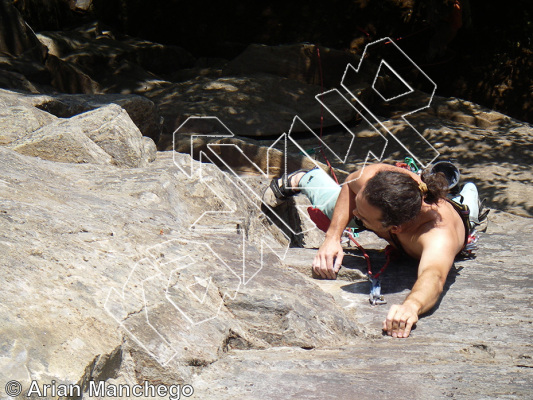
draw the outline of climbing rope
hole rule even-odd
[[[330,163],[324,152],[322,137],[323,133],[324,111],[324,107],[322,103],[321,104],[320,128],[320,151],[328,167],[333,178],[338,185],[340,184],[337,178],[333,168]],[[321,89],[321,93],[324,93],[323,76],[322,65],[319,47],[315,45],[316,50],[317,54],[320,81]]]
[[[371,284],[370,294],[369,299],[370,304],[375,305],[385,304],[387,303],[384,297],[381,293],[381,276],[386,269],[390,263],[393,256],[394,248],[389,244],[385,249],[386,260],[384,264],[381,268],[377,273],[372,273],[372,264],[370,258],[368,254],[364,248],[354,237],[349,230],[344,231],[348,236],[351,241],[357,246],[362,253],[366,261],[367,265],[367,272],[369,280]]]

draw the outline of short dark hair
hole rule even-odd
[[[441,172],[437,173],[431,173],[428,167],[422,174],[421,179],[427,185],[428,191],[424,196],[419,187],[419,183],[408,174],[403,172],[390,170],[380,171],[367,182],[364,189],[363,194],[370,204],[378,208],[382,211],[382,223],[384,227],[394,226],[398,226],[407,222],[415,218],[420,213],[422,199],[429,204],[436,204],[441,198],[445,198],[448,191],[448,184],[445,177]]]

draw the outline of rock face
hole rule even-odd
[[[227,357],[205,369],[194,382],[196,391],[206,399],[214,399],[227,393],[237,397],[259,399],[268,397],[318,399],[397,398],[397,390],[409,390],[413,398],[502,398],[507,396],[528,397],[533,384],[531,335],[530,327],[533,322],[530,311],[532,298],[527,289],[533,284],[528,246],[521,238],[531,232],[530,219],[497,212],[492,216],[488,232],[481,239],[481,247],[475,260],[457,261],[448,278],[444,295],[436,311],[422,318],[409,339],[401,342],[380,335],[381,321],[385,318],[386,308],[368,307],[368,282],[345,277],[334,281],[319,281],[321,287],[348,311],[353,310],[368,339],[343,348],[304,350],[300,349],[238,350],[229,353]],[[416,264],[412,262],[396,262],[384,277],[385,298],[392,304],[403,300],[416,278]],[[296,266],[304,259],[313,257],[314,251],[300,250],[286,264]],[[365,261],[359,255],[344,266],[355,271],[365,270]],[[383,257],[371,252],[371,258],[379,265]],[[367,376],[379,377],[378,383]],[[404,369],[398,369],[398,363],[405,364]]]
[[[446,291],[436,311],[421,319],[411,338],[401,341],[379,335],[386,308],[368,306],[368,284],[364,277],[365,262],[360,255],[348,256],[338,281],[320,281],[309,278],[309,263],[317,250],[290,249],[285,253],[286,242],[247,196],[245,187],[209,164],[192,163],[200,172],[188,177],[181,168],[192,160],[183,154],[159,153],[156,161],[145,168],[132,169],[48,162],[0,148],[0,229],[2,233],[0,258],[3,289],[0,294],[3,344],[0,359],[1,380],[17,379],[28,389],[29,377],[39,377],[39,383],[68,382],[87,388],[89,380],[103,380],[110,384],[191,384],[199,398],[239,398],[262,399],[275,394],[280,398],[352,398],[353,386],[372,399],[377,385],[364,377],[383,374],[380,397],[393,398],[401,388],[416,387],[416,396],[433,398],[452,393],[467,397],[499,395],[527,396],[533,384],[530,315],[531,296],[525,288],[533,284],[523,236],[531,234],[530,220],[497,212],[482,240],[477,260],[457,261],[447,281]],[[416,263],[398,261],[389,267],[382,286],[388,303],[400,302],[416,278]],[[384,257],[372,249],[371,241],[365,242],[375,264]],[[409,365],[409,375],[397,369],[398,360]]]
[[[148,157],[144,149],[145,145],[141,132],[133,122],[126,111],[116,104],[112,104],[104,107],[75,116],[69,119],[71,124],[81,126],[83,133],[107,153],[111,156],[115,165],[122,166],[137,167],[147,165]]]
[[[55,109],[56,113],[61,107],[68,110],[68,106],[56,99],[41,97],[23,96],[12,92],[4,91],[0,95],[0,99],[6,106],[0,116],[0,144],[8,146],[19,153],[53,161],[77,163],[111,164],[124,167],[138,167],[145,166],[155,159],[156,148],[153,140],[143,135],[123,108],[113,103],[67,118],[58,118],[31,105]],[[86,103],[76,108],[95,106],[99,104],[86,99]],[[130,108],[135,110],[135,99],[129,103],[134,105]],[[128,104],[128,99],[121,99]]]
[[[21,377],[26,370],[43,380],[80,383],[96,376],[85,376],[85,369],[94,362],[101,370],[118,350],[126,360],[125,340],[130,351],[145,354],[131,361],[137,364],[141,379],[153,379],[150,370],[139,368],[147,360],[164,365],[171,375],[182,381],[190,378],[197,368],[214,362],[232,348],[266,348],[281,346],[310,348],[351,343],[357,339],[358,329],[353,319],[334,303],[333,299],[296,271],[284,267],[274,251],[265,247],[263,265],[259,256],[262,242],[282,251],[284,245],[276,240],[272,226],[262,223],[258,208],[247,200],[222,173],[212,166],[205,166],[204,179],[188,178],[174,165],[172,153],[163,154],[147,169],[122,169],[51,162],[21,155],[1,147],[2,169],[0,219],[2,235],[2,317],[3,353],[0,358],[3,380]],[[202,222],[198,219],[207,211],[226,211],[226,203],[239,211],[233,215],[221,212]],[[176,162],[190,163],[188,156],[175,154]],[[243,270],[243,250],[246,254],[246,274]],[[99,379],[111,378],[110,371]],[[151,324],[145,323],[148,310]],[[126,365],[119,362],[113,369]]]
[[[156,155],[153,141],[141,134],[124,109],[114,103],[66,118],[57,117],[33,106],[72,111],[86,98],[24,95],[3,91],[4,119],[9,145],[0,148],[0,278],[4,285],[0,295],[1,338],[0,377],[5,382],[16,378],[27,389],[31,377],[38,377],[40,383],[65,382],[87,388],[91,380],[115,384],[151,383],[192,385],[200,398],[352,398],[354,384],[366,397],[375,397],[376,384],[363,377],[385,374],[379,397],[397,398],[397,391],[417,387],[415,397],[432,398],[457,393],[465,397],[527,396],[533,386],[531,336],[531,294],[523,289],[532,285],[529,249],[522,240],[531,234],[530,219],[495,211],[475,260],[456,261],[437,310],[421,319],[411,338],[399,342],[379,334],[387,308],[370,308],[364,261],[357,251],[348,256],[337,281],[313,280],[309,265],[317,249],[287,249],[289,242],[315,248],[323,238],[320,233],[292,234],[290,229],[310,227],[286,205],[282,217],[288,227],[259,207],[258,196],[269,180],[260,173],[240,179],[182,153],[159,152],[154,162],[146,163]],[[444,119],[458,134],[446,139],[450,145],[483,131],[487,138],[501,128],[511,133],[516,144],[508,143],[516,165],[498,164],[501,171],[525,174],[519,164],[526,162],[530,127],[470,105],[472,118],[463,110],[469,105],[439,98],[433,108],[419,118]],[[262,162],[270,152],[282,165],[280,154],[236,138],[224,138],[215,143],[198,143],[196,151],[233,159],[236,172],[251,174],[245,155],[254,155]],[[416,263],[398,260],[389,267],[383,281],[383,291],[389,304],[401,302],[416,280]],[[361,239],[376,266],[384,261],[380,242],[364,235]],[[229,143],[243,147],[241,155],[224,150]],[[9,124],[28,114],[28,127]],[[457,155],[468,158],[458,143],[452,146]],[[64,162],[53,162],[13,152],[13,148],[23,153]],[[496,168],[482,158],[477,168]],[[398,370],[398,361],[409,366],[409,374]],[[326,138],[345,146],[339,135]],[[297,197],[295,204],[305,206],[305,201]],[[523,185],[508,178],[508,185]]]
[[[0,145],[5,145],[9,144],[15,140],[20,138],[27,134],[35,131],[51,123],[57,119],[56,117],[46,112],[34,107],[30,107],[22,105],[3,107],[0,111]]]
[[[398,398],[398,392],[413,398],[526,398],[533,389],[532,306],[530,249],[524,239],[532,235],[531,148],[532,126],[459,99],[433,98],[431,106],[403,121],[401,113],[421,104],[399,102],[373,109],[380,123],[372,125],[358,121],[349,102],[329,103],[340,120],[324,112],[314,97],[321,91],[317,49],[314,45],[251,46],[235,60],[196,60],[182,49],[122,36],[96,22],[67,32],[31,32],[8,0],[0,3],[0,84],[13,90],[0,90],[0,338],[0,381],[19,380],[27,390],[31,380],[77,384],[86,391],[92,381],[113,384],[191,384],[200,399],[300,399]],[[392,162],[404,159],[407,149],[425,161],[437,155],[458,160],[464,180],[474,180],[494,211],[475,260],[456,260],[438,306],[420,320],[410,339],[396,340],[380,335],[387,308],[369,306],[366,264],[361,254],[349,248],[337,281],[314,280],[309,266],[323,237],[304,216],[308,201],[299,195],[273,211],[261,206],[259,197],[273,175],[331,162],[339,177],[376,157]],[[383,278],[383,292],[389,304],[401,302],[417,278],[417,264],[399,259],[391,264]],[[349,55],[320,47],[322,67],[327,68],[324,87],[335,87]],[[384,262],[383,241],[364,233],[359,240],[367,248],[375,267]],[[370,96],[368,75],[354,85],[364,103]],[[91,1],[70,1],[70,7],[85,14],[91,7]],[[53,0],[44,0],[53,22],[61,11]],[[317,139],[322,114],[325,118],[323,144]],[[27,12],[37,0],[28,0],[17,4]],[[388,81],[382,76],[374,82],[380,90]],[[4,385],[0,385],[0,398],[9,398]],[[232,130],[212,124],[212,116]],[[113,7],[113,2],[98,2],[99,7]],[[210,162],[231,170],[223,173]],[[293,119],[297,114],[308,126]],[[12,26],[4,25],[6,14]],[[424,140],[412,128],[417,126]]]
[[[47,94],[35,94],[23,93],[0,89],[0,104],[4,107],[19,106],[31,107],[35,107],[57,117],[68,118],[92,110],[112,104],[117,104],[127,111],[131,119],[139,129],[143,135],[151,138],[157,141],[160,133],[159,119],[160,117],[156,106],[147,98],[137,95],[123,95],[119,94],[97,95]],[[12,118],[11,121],[12,124],[17,123]]]
[[[71,163],[80,163],[111,164],[112,157],[99,147],[88,137],[84,133],[79,126],[74,126],[68,120],[50,124],[32,133],[10,143],[9,148],[21,154],[41,158],[47,160]]]

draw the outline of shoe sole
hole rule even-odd
[[[270,186],[268,186],[264,191],[262,197],[262,202],[266,205],[271,207],[274,208],[284,203],[286,200],[282,199],[278,199],[275,195]]]

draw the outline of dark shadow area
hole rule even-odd
[[[239,55],[251,42],[273,46],[291,43],[312,43],[361,55],[367,44],[385,37],[390,37],[438,84],[440,95],[466,98],[526,121],[531,121],[531,56],[533,26],[531,22],[531,8],[528,0],[520,0],[504,3],[494,0],[465,0],[455,1],[441,0],[387,1],[369,0],[362,1],[334,0],[326,3],[272,2],[245,3],[236,1],[222,2],[199,1],[187,2],[172,0],[161,2],[143,2],[139,0],[93,0],[84,7],[81,2],[58,0],[18,0],[13,3],[35,32],[49,30],[66,31],[78,26],[96,21],[107,26],[105,30],[118,37],[125,34],[163,44],[185,48],[198,59],[211,60],[219,59],[230,60]],[[326,80],[330,78],[324,70]]]
[[[418,260],[411,259],[407,257],[402,259],[397,259],[393,261],[382,275],[381,292],[385,296],[392,293],[399,293],[405,290],[411,290],[417,279],[418,265]],[[454,263],[448,275],[442,292],[437,302],[431,310],[421,315],[420,318],[432,315],[440,306],[442,300],[456,280],[460,273],[463,267],[457,268]],[[341,289],[350,293],[368,295],[370,290],[370,281],[363,281],[343,286]],[[367,266],[364,258],[350,257],[344,268],[357,269],[363,273],[367,273]],[[382,266],[385,259],[383,252],[375,250],[366,250],[372,261],[373,267],[376,271]]]
[[[262,202],[261,206],[261,210],[266,217],[269,223],[277,226],[290,240],[290,247],[303,247],[304,234],[294,234],[294,232],[299,232],[302,226],[302,222],[296,209],[294,199],[290,198],[274,209],[267,208]]]
[[[381,285],[382,289],[382,294],[397,293],[407,289],[411,289],[417,279],[418,261],[407,257],[392,260],[387,268],[381,275],[382,279]],[[386,257],[383,251],[366,249],[372,264],[374,274],[379,271],[386,261]],[[363,256],[359,257],[350,257],[346,265],[343,261],[343,267],[349,269],[359,269],[363,274],[367,274],[367,263]],[[357,282],[353,284],[342,287],[343,290],[352,293],[369,294],[370,282],[366,281],[364,282]],[[361,255],[361,253],[356,251],[349,251],[349,254],[354,254]]]
[[[439,309],[442,300],[447,293],[451,286],[455,281],[458,276],[460,276],[460,271],[464,268],[462,267],[457,268],[454,263],[448,275],[442,292],[437,302],[431,310],[420,316],[420,318],[426,317],[431,315]]]

